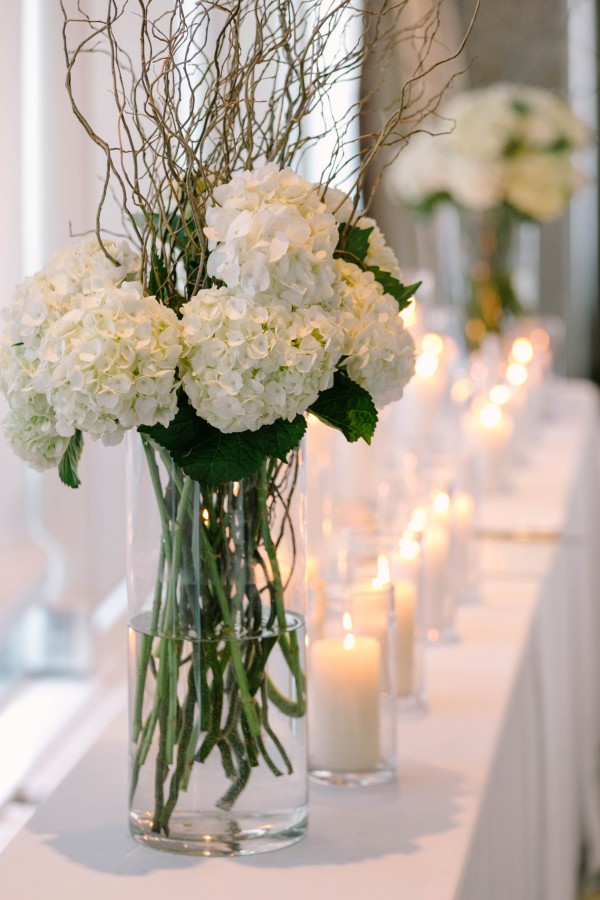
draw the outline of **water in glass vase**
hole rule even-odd
[[[296,842],[305,835],[307,821],[305,692],[298,693],[298,672],[305,673],[305,634],[303,618],[287,612],[285,630],[265,625],[255,636],[226,631],[208,640],[190,634],[184,639],[152,634],[150,614],[135,616],[129,631],[131,719],[130,724],[131,789],[130,806],[130,829],[136,840],[165,850],[204,855],[243,855],[274,850]],[[248,675],[249,698],[242,699],[236,677],[236,660],[241,660]],[[246,716],[244,703],[249,701],[257,716]]]

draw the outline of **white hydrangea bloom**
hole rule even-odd
[[[484,210],[493,208],[501,204],[505,198],[505,167],[500,163],[488,160],[484,161],[455,157],[447,159],[445,164],[446,190],[460,206],[472,210]]]
[[[59,435],[56,429],[56,419],[44,396],[39,394],[30,394],[18,407],[10,410],[3,422],[3,431],[9,445],[15,454],[39,472],[57,466],[66,450],[70,438]]]
[[[328,185],[323,196],[323,201],[329,213],[334,216],[336,223],[340,224],[349,222],[353,218],[355,210],[354,204],[348,195],[341,190]]]
[[[439,143],[444,140],[443,135],[433,135],[426,133],[419,133],[411,137],[409,144],[404,148],[386,173],[385,180],[386,189],[399,200],[411,206],[416,206],[428,198],[447,191],[448,187],[445,171],[447,164],[443,148]]]
[[[357,221],[356,226],[361,229],[373,228],[369,237],[368,250],[365,261],[368,266],[375,266],[383,271],[388,272],[400,281],[402,281],[402,271],[395,254],[391,247],[386,243],[384,236],[381,230],[377,225],[375,220],[366,216],[362,216]]]
[[[517,209],[534,219],[543,221],[555,219],[566,206],[572,193],[585,182],[584,178],[572,165],[568,157],[563,154],[553,154],[542,153],[516,156],[512,159],[506,175],[506,200]]]
[[[386,293],[371,273],[362,271],[358,266],[337,259],[336,263],[340,277],[339,290],[341,299],[340,324],[344,342],[343,350],[344,366],[350,378],[367,390],[379,408],[401,398],[404,388],[414,373],[414,343],[401,318],[397,301]]]
[[[317,189],[288,168],[279,170],[273,162],[260,168],[236,173],[231,181],[216,188],[214,192],[215,205],[207,208],[205,233],[209,240],[210,253],[207,266],[209,276],[221,280],[228,288],[239,289],[251,299],[260,293],[268,293],[274,302],[286,302],[296,307],[321,303],[332,297],[335,274],[332,257],[338,238],[336,222],[320,199]]]
[[[107,242],[106,247],[119,263],[117,267],[105,255],[95,237],[57,251],[43,269],[17,286],[11,304],[2,311],[3,326],[0,332],[0,386],[11,403],[18,403],[19,395],[33,390],[28,384],[37,368],[39,357],[39,345],[49,326],[70,309],[73,296],[116,286],[126,277],[140,268],[140,257],[124,243]]]
[[[298,413],[304,412],[322,391],[331,386],[335,366],[341,354],[341,342],[336,317],[317,305],[295,308],[285,303],[272,304],[271,297],[259,294],[251,298],[238,289],[210,288],[200,292],[181,308],[183,349],[180,369],[184,388],[192,404],[200,416],[223,432],[253,431],[278,419],[292,420]]]
[[[103,438],[105,443],[117,443],[125,430],[143,425],[168,424],[176,414],[176,369],[180,352],[180,327],[175,313],[162,305],[153,297],[144,296],[140,282],[126,282],[120,287],[111,287],[88,294],[72,295],[70,310],[50,324],[39,345],[40,363],[32,378],[35,390],[47,396],[55,412],[57,433],[67,437],[77,429]]]
[[[130,247],[126,241],[117,242],[112,240],[103,241],[106,250],[117,264],[107,257],[96,237],[89,237],[76,244],[72,244],[55,252],[49,262],[44,268],[43,273],[50,288],[57,294],[66,297],[73,294],[84,294],[118,285],[128,277],[139,273],[141,262],[139,254]]]
[[[495,161],[503,157],[508,144],[519,132],[520,118],[513,105],[512,91],[505,85],[498,85],[491,89],[481,89],[457,95],[446,104],[442,114],[447,123],[447,133],[440,138],[444,143],[447,153],[482,161]]]

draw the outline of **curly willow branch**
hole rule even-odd
[[[108,193],[117,195],[127,233],[142,250],[145,276],[164,303],[175,303],[204,286],[207,246],[203,230],[206,204],[218,182],[229,179],[233,170],[275,161],[279,166],[296,165],[326,136],[333,149],[321,174],[321,184],[334,184],[342,177],[357,206],[369,166],[382,148],[400,148],[438,106],[443,90],[432,95],[424,88],[431,71],[455,59],[463,47],[432,65],[427,61],[438,32],[442,0],[425,0],[423,13],[414,21],[414,0],[379,0],[366,9],[356,0],[105,0],[103,17],[98,15],[99,0],[60,0],[64,19],[63,34],[67,73],[66,85],[75,115],[106,158],[106,171],[95,228],[100,242],[102,219]],[[377,83],[376,74],[403,42],[409,42],[415,67],[398,87],[397,100],[386,108],[376,133],[355,134],[364,108],[377,101],[377,87],[359,95],[347,110],[331,109],[330,90],[341,83]],[[106,65],[117,117],[111,136],[100,136],[78,100],[75,75],[85,75],[86,64]]]

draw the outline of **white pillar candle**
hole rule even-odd
[[[410,435],[419,440],[428,439],[434,431],[438,422],[439,412],[444,400],[447,384],[447,377],[444,364],[440,356],[428,350],[418,356],[415,363],[415,374],[405,389],[402,404],[404,408],[406,428]]]
[[[376,769],[380,756],[380,681],[381,655],[379,643],[375,638],[359,636],[349,633],[343,638],[329,638],[316,641],[312,649],[311,695],[309,705],[310,758],[312,768],[336,772],[368,772]]]
[[[454,575],[454,587],[458,598],[462,597],[468,592],[472,566],[472,544],[474,537],[474,501],[472,495],[465,491],[457,491],[452,495],[451,512],[451,518],[453,534],[452,563]]]
[[[486,403],[477,413],[470,416],[467,422],[467,428],[476,450],[481,460],[483,490],[496,490],[504,486],[509,456],[509,445],[513,429],[512,418],[494,403]]]
[[[399,696],[407,696],[412,693],[414,685],[414,641],[416,598],[416,585],[411,581],[405,579],[394,583],[394,603],[396,618],[396,688]]]
[[[446,624],[446,614],[448,588],[448,571],[449,537],[448,530],[443,526],[432,524],[427,524],[424,534],[425,570],[424,585],[424,616],[426,632],[429,638],[435,640],[440,638]]]

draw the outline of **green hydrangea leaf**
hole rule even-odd
[[[80,430],[76,430],[69,443],[59,463],[58,470],[60,480],[66,485],[74,489],[78,488],[81,484],[77,470],[83,447],[83,436]]]
[[[338,245],[334,253],[334,257],[341,258],[358,266],[364,269],[364,261],[367,255],[369,246],[369,239],[374,227],[363,229],[345,224],[341,224],[338,229],[339,237]]]
[[[279,420],[254,432],[223,433],[198,416],[185,395],[180,395],[178,413],[168,427],[160,425],[140,427],[139,431],[149,436],[158,444],[168,450],[172,459],[185,473],[198,482],[209,485],[241,480],[258,470],[268,456],[285,460],[290,451],[297,447],[306,429],[305,417],[299,415],[291,422]]]
[[[398,301],[400,311],[407,307],[411,298],[412,298],[420,286],[422,282],[418,282],[408,286],[403,284],[389,272],[381,269],[376,266],[368,266],[365,270],[372,273],[377,281],[381,284],[385,292],[393,297]]]
[[[372,398],[367,391],[347,376],[344,372],[339,371],[335,374],[333,387],[321,393],[309,409],[311,413],[324,423],[341,431],[349,442],[354,442],[362,438],[366,443],[370,445],[378,420],[378,414]]]

